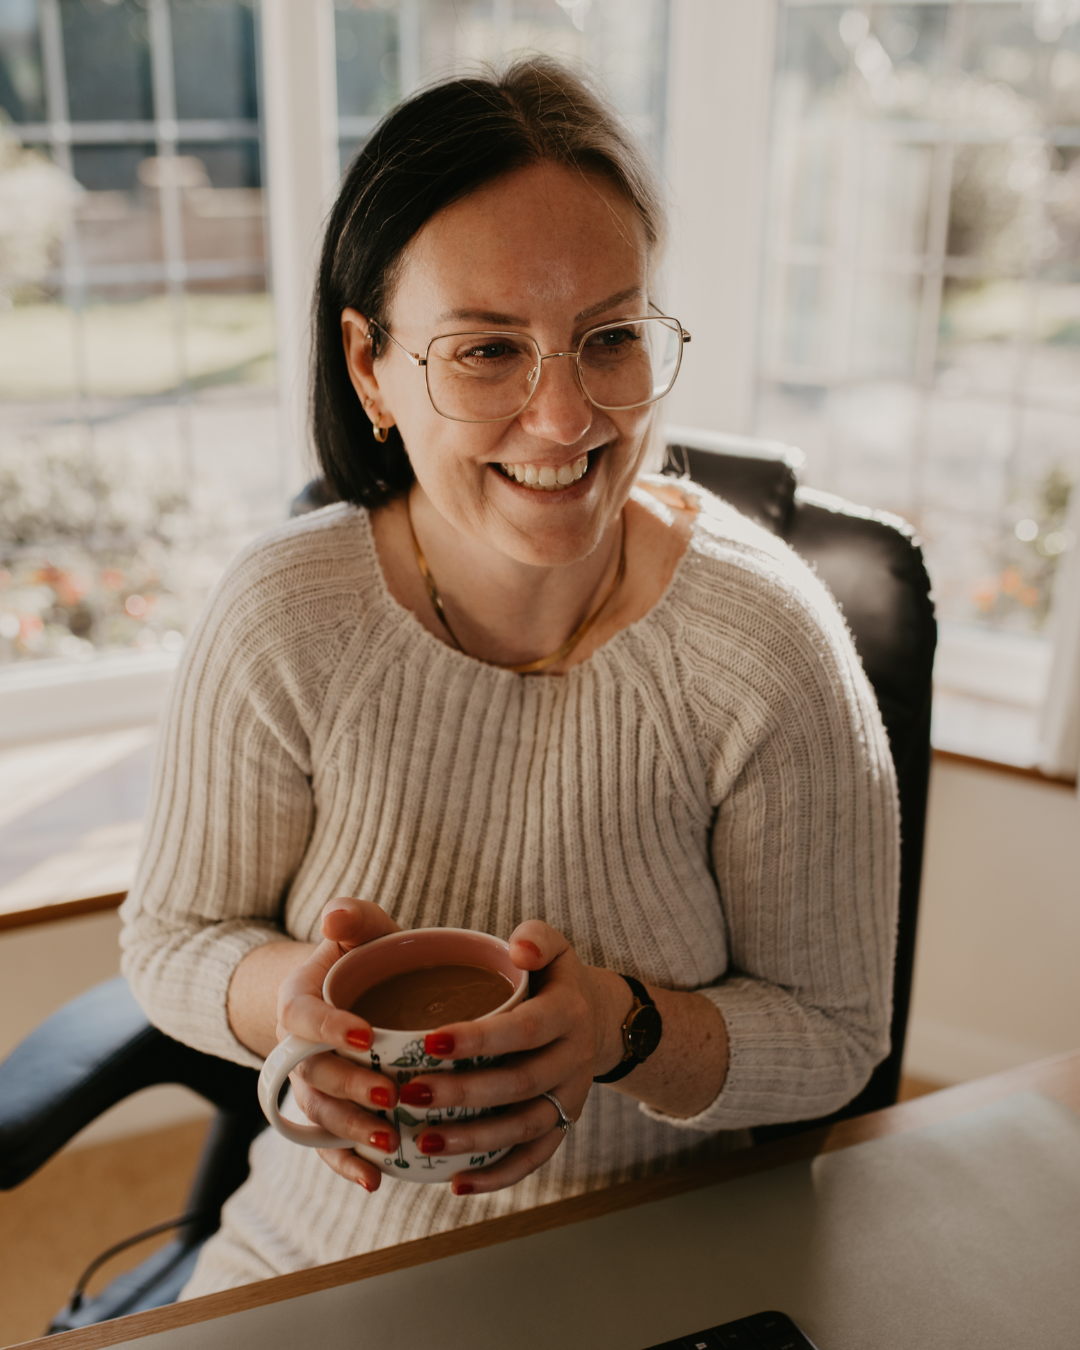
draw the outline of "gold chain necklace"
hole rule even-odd
[[[525,674],[538,672],[564,659],[577,647],[591,629],[623,580],[625,573],[625,515],[621,519],[620,553],[616,573],[611,585],[597,606],[561,646],[549,655],[530,662],[499,667],[512,673]],[[406,502],[407,516],[418,566],[434,610],[454,646],[465,655],[465,650],[453,631],[444,609],[443,603],[434,579],[421,548],[413,526],[410,505]]]

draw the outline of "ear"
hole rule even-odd
[[[372,356],[371,329],[366,317],[354,308],[346,308],[341,316],[343,346],[350,380],[372,424],[387,427],[394,425],[395,419],[383,405],[382,395]]]

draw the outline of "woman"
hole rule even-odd
[[[321,1001],[322,975],[342,950],[402,926],[461,925],[507,936],[516,964],[533,972],[533,999],[498,1019],[440,1029],[440,1055],[505,1054],[502,1067],[416,1079],[401,1095],[411,1106],[506,1105],[495,1117],[426,1132],[426,1150],[453,1154],[513,1146],[495,1165],[458,1175],[451,1187],[388,1183],[352,1150],[307,1151],[268,1131],[254,1144],[251,1178],[232,1199],[186,1293],[202,1293],[485,1218],[745,1143],[747,1126],[827,1113],[855,1095],[886,1050],[898,858],[892,763],[873,697],[832,600],[788,548],[703,491],[642,480],[658,402],[676,376],[684,332],[651,304],[664,228],[651,174],[606,107],[560,67],[533,61],[496,80],[451,81],[402,105],[377,130],[350,170],[328,225],[317,294],[313,403],[320,462],[341,503],[270,532],[232,564],[187,647],[166,727],[142,866],[125,910],[125,972],[154,1021],[178,1039],[255,1066],[286,1031],[344,1047],[366,1043],[366,1023]],[[382,1075],[329,1055],[307,1061],[292,1090],[305,1115],[350,1139],[373,1141],[399,1089]],[[651,1035],[627,1035],[628,1016],[652,999]]]

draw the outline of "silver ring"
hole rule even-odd
[[[541,1095],[552,1103],[555,1107],[559,1116],[558,1127],[562,1132],[564,1136],[568,1134],[575,1121],[567,1115],[566,1111],[557,1097],[551,1092],[543,1092]]]

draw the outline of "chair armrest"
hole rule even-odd
[[[9,1190],[27,1178],[88,1124],[117,1103],[143,1088],[163,1083],[178,1083],[191,1089],[224,1111],[245,1111],[255,1100],[257,1071],[186,1047],[153,1027],[134,998],[124,977],[116,977],[71,1001],[40,1025],[0,1065],[0,1189]]]

